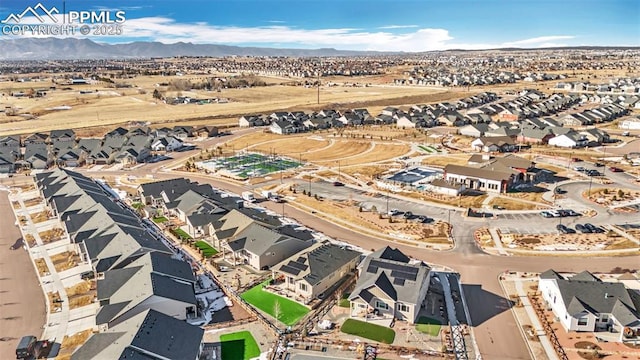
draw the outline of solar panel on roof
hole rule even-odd
[[[394,285],[397,285],[404,286],[405,280],[400,278],[395,278],[393,282]]]
[[[289,266],[297,269],[301,271],[303,271],[307,269],[308,267],[308,265],[302,264],[298,262],[291,262],[287,265]]]
[[[300,273],[300,270],[287,265],[283,265],[279,270],[290,274],[296,275]]]

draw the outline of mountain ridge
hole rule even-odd
[[[157,42],[141,41],[113,44],[95,42],[89,39],[65,38],[32,38],[0,39],[0,60],[60,60],[83,59],[114,59],[189,56],[208,56],[213,57],[236,56],[276,56],[299,57],[354,56],[396,55],[403,54],[423,54],[431,52],[398,52],[339,50],[333,48],[301,49],[258,47],[248,47],[214,44],[196,44],[189,42],[180,42],[168,44]],[[579,46],[577,47],[540,48],[505,48],[474,50],[455,49],[434,51],[432,52],[523,51],[550,50],[618,50],[640,49],[640,47],[622,46]]]

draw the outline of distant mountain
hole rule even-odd
[[[158,42],[137,42],[118,44],[111,44],[97,43],[88,39],[64,38],[22,38],[18,39],[6,39],[0,40],[0,60],[42,60],[65,59],[97,59],[120,58],[137,58],[187,56],[210,56],[214,57],[231,56],[283,56],[302,57],[325,56],[358,56],[392,54],[383,52],[338,50],[332,48],[310,49],[292,49],[248,47],[208,44],[197,44],[181,42],[170,44],[166,44]]]
[[[246,47],[210,44],[197,44],[181,42],[170,44],[166,44],[158,42],[138,42],[114,44],[97,43],[88,39],[64,38],[16,38],[0,40],[0,60],[39,60],[72,59],[146,58],[153,57],[194,56],[210,56],[214,57],[231,56],[278,56],[301,57],[328,56],[360,56],[406,54],[412,53],[339,50],[331,48],[309,49],[286,49],[280,48]],[[609,46],[605,47],[593,46],[582,46],[580,47],[570,47],[535,49],[518,48],[486,49],[496,51],[563,50],[609,50],[640,49],[640,47]],[[458,51],[473,52],[485,50],[452,50],[447,50],[453,52]],[[413,53],[414,54],[425,54],[429,52]]]

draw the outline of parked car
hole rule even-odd
[[[564,225],[560,224],[559,223],[556,227],[557,230],[564,234],[568,233],[567,232],[567,227]]]
[[[547,212],[553,216],[551,217],[561,217],[560,213],[558,211],[554,210],[548,210]]]
[[[413,213],[409,211],[406,211],[403,215],[404,218],[407,219],[411,218],[413,217]]]
[[[571,209],[567,209],[566,211],[568,212],[568,216],[581,216],[581,214]]]
[[[592,177],[597,176],[602,176],[602,173],[598,172],[600,171],[594,170],[588,170],[586,173],[587,175]]]
[[[566,227],[566,233],[569,234],[575,234],[576,232],[577,231],[572,228]]]
[[[392,209],[388,211],[388,215],[393,216],[400,214],[400,211],[396,209]]]
[[[591,232],[588,228],[581,224],[574,225],[576,230],[581,232],[582,233],[591,233]]]
[[[603,164],[605,163],[597,162],[593,164],[597,167],[602,167],[606,166]]]
[[[577,166],[573,168],[576,171],[583,172],[587,170],[582,166]]]
[[[567,192],[567,191],[561,188],[557,187],[556,189],[555,187],[555,193],[558,194],[566,194]]]
[[[229,272],[233,270],[229,267],[225,266],[220,266],[219,269],[220,272]]]
[[[334,181],[333,184],[333,186],[344,186],[344,183],[338,181]]]
[[[624,131],[623,133],[622,131],[622,136],[630,136],[630,132],[628,131]]]
[[[49,340],[42,340],[37,342],[34,348],[33,353],[33,357],[36,359],[44,359],[48,358],[51,350],[51,345],[52,345]]]
[[[566,210],[561,209],[556,211],[559,213],[560,217],[565,217],[569,216],[569,212]]]
[[[620,168],[616,167],[611,167],[608,169],[612,172],[623,172],[624,170]]]
[[[606,232],[601,228],[594,225],[590,223],[585,223],[584,225],[590,232],[595,233],[602,233]]]
[[[543,211],[539,214],[542,216],[546,218],[553,218],[554,216],[550,212],[546,211]]]
[[[33,351],[37,342],[37,338],[34,336],[23,336],[19,342],[16,348],[16,359],[25,359],[33,356]]]
[[[574,157],[570,159],[572,160],[570,161],[575,162],[582,162],[582,159],[575,157]]]

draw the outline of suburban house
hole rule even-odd
[[[158,138],[151,143],[151,150],[155,151],[166,152],[171,152],[181,148],[183,145],[183,141],[177,137],[171,136],[164,137]]]
[[[171,254],[170,250],[161,242],[156,239],[140,222],[138,217],[126,207],[116,201],[96,182],[78,173],[65,169],[57,169],[53,171],[36,174],[36,180],[40,191],[55,215],[61,220],[71,243],[84,260],[90,262],[97,273],[124,266],[134,259],[147,253],[156,251]]]
[[[635,117],[630,118],[620,121],[619,126],[620,129],[631,130],[640,130],[640,115]]]
[[[625,341],[638,340],[640,336],[640,290],[626,288],[623,283],[603,281],[587,271],[582,272],[572,276],[564,276],[552,270],[548,270],[540,274],[538,286],[544,300],[566,331],[576,331],[595,332],[598,338],[598,332],[603,332],[602,338],[611,339],[612,333],[616,341]]]
[[[100,303],[100,307],[96,315],[96,325],[106,324],[111,327],[125,321],[135,315],[149,309],[153,309],[171,317],[181,320],[197,316],[197,307],[194,287],[195,279],[191,266],[187,262],[172,258],[169,254],[155,253],[147,253],[131,262],[124,267],[107,271],[102,278],[97,279],[97,299]]]
[[[218,248],[224,249],[230,253],[231,260],[234,264],[245,263],[259,270],[268,268],[313,245],[313,240],[300,239],[280,233],[266,224],[260,222],[246,214],[234,209],[222,217],[218,223],[213,226],[217,229],[215,235]]]
[[[358,263],[360,253],[356,251],[325,241],[316,244],[272,267],[273,279],[283,284],[282,287],[291,292],[306,303],[317,297],[323,298],[325,291],[354,271]]]
[[[570,148],[585,147],[588,143],[586,136],[574,131],[572,131],[564,134],[558,135],[548,140],[548,144],[553,146]]]
[[[171,359],[200,360],[203,347],[204,330],[198,327],[151,309],[139,313],[101,333],[94,334],[70,356],[72,360],[98,359]]]
[[[423,262],[413,262],[399,250],[387,246],[368,255],[358,267],[358,279],[354,288],[349,297],[351,313],[351,317],[368,319],[373,316],[402,320],[411,324],[415,323],[427,293],[431,268]]]
[[[502,153],[515,151],[516,147],[514,140],[508,136],[497,136],[493,137],[480,137],[471,143],[472,148],[476,151],[489,152],[502,152]]]

